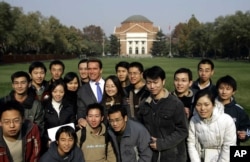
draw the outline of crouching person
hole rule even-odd
[[[76,146],[77,138],[75,131],[71,126],[64,126],[60,128],[59,128],[56,133],[56,141],[55,141],[50,144],[50,148],[48,150],[41,158],[39,162],[84,162],[84,157],[82,152],[80,148]]]
[[[0,162],[9,162],[14,161],[12,162],[21,161],[30,162],[34,162],[38,161],[39,157],[40,149],[41,145],[40,138],[40,133],[37,125],[33,123],[29,120],[25,120],[24,115],[24,109],[16,102],[7,102],[0,107]]]

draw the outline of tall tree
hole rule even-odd
[[[111,34],[109,38],[110,40],[109,49],[109,53],[110,51],[111,55],[119,54],[120,52],[119,53],[120,47],[120,43],[118,39],[115,35]]]
[[[158,31],[156,35],[156,39],[153,43],[151,50],[151,54],[154,56],[166,56],[167,54],[166,36],[163,33],[161,29],[160,31]]]

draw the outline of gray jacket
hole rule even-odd
[[[120,146],[118,146],[118,144],[116,136],[114,131],[110,129],[108,131],[109,134],[113,143],[114,148],[117,158],[117,162],[150,162],[152,157],[152,152],[149,146],[150,140],[150,135],[146,128],[141,124],[140,123],[133,120],[128,119],[125,130],[123,134],[121,139]]]

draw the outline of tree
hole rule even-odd
[[[166,38],[166,37],[163,33],[161,29],[160,31],[158,31],[156,35],[156,39],[153,43],[151,50],[151,54],[154,56],[166,56],[167,54]]]
[[[120,47],[120,43],[118,39],[115,35],[111,34],[109,38],[110,40],[109,49],[109,53],[110,51],[111,55],[119,54],[120,52],[119,53]]]
[[[88,49],[90,54],[93,55],[101,55],[102,51],[103,39],[105,39],[105,35],[103,31],[100,26],[99,26],[92,25],[88,26],[84,28],[83,29],[83,38],[91,43],[88,44]]]

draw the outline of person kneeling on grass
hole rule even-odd
[[[82,152],[80,148],[76,146],[77,141],[77,137],[74,129],[70,126],[64,126],[60,128],[59,128],[57,132],[56,133],[56,141],[52,142],[49,149],[48,150],[41,158],[39,162],[84,162],[84,157]]]

